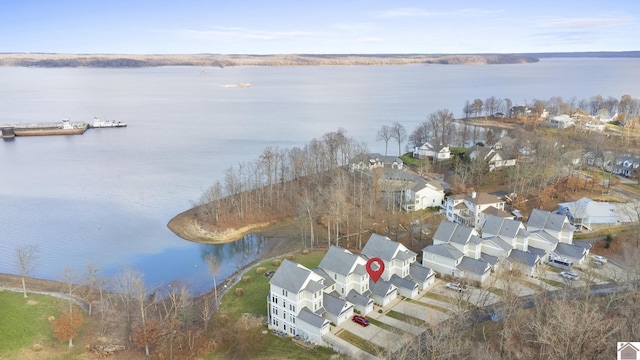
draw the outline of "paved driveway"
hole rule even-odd
[[[378,327],[372,324],[366,327],[364,327],[354,322],[349,319],[340,324],[342,328],[360,337],[369,341],[374,344],[385,348],[390,349],[394,352],[400,349],[405,341],[403,334],[397,334]]]

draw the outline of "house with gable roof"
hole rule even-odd
[[[427,274],[427,278],[414,280],[411,275],[411,265],[416,263],[417,254],[407,248],[401,243],[390,240],[388,237],[377,234],[372,234],[365,246],[361,251],[361,255],[368,259],[376,257],[381,259],[384,263],[385,269],[378,282],[383,281],[389,282],[395,286],[401,295],[410,298],[416,298],[421,287],[426,287],[425,283],[433,283],[435,274],[426,269],[422,270],[414,267],[414,274],[422,272]]]
[[[335,290],[329,293],[335,297],[345,299],[353,305],[356,310],[365,315],[373,310],[374,301],[369,296],[371,292],[369,288],[370,279],[366,267],[366,260],[360,256],[356,255],[345,249],[337,246],[331,246],[323,258],[315,271],[324,273],[329,279],[328,281],[335,283]]]
[[[414,146],[413,157],[416,158],[432,158],[437,161],[451,159],[451,153],[449,145],[445,145],[435,139],[431,139],[433,140],[426,142],[419,146]]]
[[[442,221],[433,237],[433,245],[426,246],[423,250],[422,266],[430,268],[439,273],[457,278],[465,278],[482,284],[488,277],[492,266],[482,258],[481,244],[482,240],[479,236],[477,231],[472,227],[459,224],[447,221]]]
[[[300,264],[285,259],[269,282],[270,286],[270,293],[268,299],[268,327],[294,336],[298,336],[307,341],[320,345],[325,344],[321,336],[329,332],[330,321],[322,316],[325,312],[324,303],[324,291],[326,287],[323,277]]]
[[[403,209],[406,211],[416,211],[432,207],[441,207],[445,196],[444,188],[440,182],[436,181],[427,181],[418,177],[414,181],[408,182],[407,186],[404,192],[404,196]]]
[[[627,155],[619,156],[615,158],[615,164],[611,172],[618,175],[622,175],[626,177],[631,177],[636,170],[640,167],[640,157]]]
[[[530,234],[529,239],[529,245],[546,251],[545,261],[552,257],[556,257],[567,258],[579,265],[583,263],[590,250],[591,245],[586,242],[573,240],[573,234],[576,228],[570,223],[566,215],[553,213],[544,210],[534,209],[529,218],[527,224],[527,228]]]
[[[573,224],[577,229],[586,228],[587,230],[591,230],[591,226],[602,224],[614,225],[618,223],[617,214],[617,210],[616,206],[607,202],[602,202],[594,201],[588,198],[584,197],[572,202],[567,202],[558,204],[558,209],[556,213],[567,216],[571,224]]]
[[[474,191],[470,194],[459,194],[446,197],[442,207],[448,221],[470,226],[480,229],[484,217],[483,212],[490,212],[498,210],[504,211],[505,201],[497,196],[486,193],[478,193]],[[505,212],[504,216],[513,216]]]
[[[351,172],[358,170],[373,170],[377,168],[387,168],[401,170],[403,169],[403,161],[399,157],[395,156],[388,156],[382,155],[378,153],[371,153],[367,154],[361,154],[355,157],[349,161],[349,168]]]
[[[506,167],[512,166],[516,165],[516,158],[512,156],[507,155],[507,153],[500,149],[493,147],[488,148],[488,147],[475,146],[470,152],[469,156],[471,160],[478,161],[478,160],[485,161],[488,165],[489,171],[491,172],[502,169]]]
[[[318,267],[326,273],[336,284],[336,291],[340,296],[344,297],[352,290],[362,294],[369,291],[369,275],[366,270],[366,260],[359,256],[354,254],[343,248],[336,246],[331,246],[321,261]]]

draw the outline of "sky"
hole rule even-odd
[[[182,0],[0,0],[0,52],[157,54],[402,54],[567,52],[582,51],[621,51],[640,50],[640,0],[595,0],[481,1],[459,0],[452,1],[374,0]]]

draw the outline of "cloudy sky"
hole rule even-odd
[[[375,0],[229,0],[225,1],[209,0],[6,0],[0,2],[0,52],[14,52],[170,54],[212,53],[231,54],[323,53],[328,54],[361,53],[496,53],[640,50],[640,0],[592,0],[482,1],[460,0],[451,1]]]

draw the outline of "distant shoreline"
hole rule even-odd
[[[539,62],[541,58],[640,58],[640,51],[630,51],[616,52],[604,51],[600,52],[493,54],[287,54],[267,55],[233,54],[70,54],[48,53],[0,53],[0,66],[52,68],[71,67],[104,68],[125,68],[171,66],[203,66],[216,67],[253,66],[392,66],[418,64],[429,65],[478,65],[501,64],[525,64]]]
[[[539,62],[538,58],[520,55],[500,54],[461,55],[385,54],[377,55],[353,54],[349,55],[329,54],[325,55],[317,54],[250,55],[194,54],[171,54],[167,55],[155,54],[144,55],[126,54],[57,54],[35,53],[2,53],[0,57],[0,66],[57,68],[62,67],[128,68],[139,67],[174,66],[209,66],[216,67],[251,66],[329,66],[362,65],[382,66],[386,65],[441,64],[476,65],[495,64],[517,64]]]

